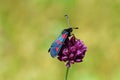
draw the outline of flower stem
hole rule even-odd
[[[68,77],[69,67],[67,67],[66,72],[65,80],[67,80]]]

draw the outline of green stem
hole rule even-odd
[[[67,67],[66,72],[65,80],[67,80],[68,77],[69,67]]]

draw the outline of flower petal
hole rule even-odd
[[[67,61],[68,57],[66,56],[64,56],[60,59],[63,61]]]
[[[68,52],[68,48],[64,48],[66,49],[63,49],[63,53],[64,55],[68,55],[69,53]]]
[[[71,66],[69,61],[68,63],[67,61],[66,66],[69,67]]]
[[[74,61],[78,62],[82,62],[82,59],[77,59]]]
[[[70,59],[74,59],[74,54],[71,53],[69,56]]]
[[[72,53],[76,52],[76,48],[77,47],[73,46],[71,47],[70,48],[70,52]]]

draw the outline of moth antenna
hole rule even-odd
[[[71,27],[70,24],[68,15],[67,14],[65,15],[67,23],[69,28]]]
[[[74,27],[73,29],[80,29],[78,27]]]

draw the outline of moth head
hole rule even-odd
[[[72,29],[78,29],[78,27],[74,27],[76,28],[68,28],[64,30],[70,33],[74,30]]]

